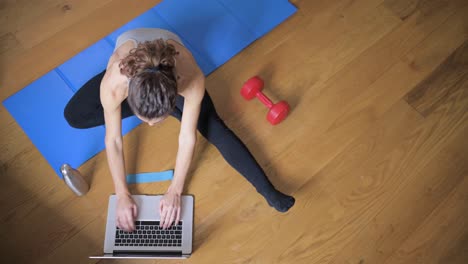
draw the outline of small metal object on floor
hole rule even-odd
[[[60,170],[63,176],[63,178],[68,187],[73,191],[76,195],[81,196],[85,195],[89,190],[89,186],[79,171],[73,168],[69,165],[67,164],[63,164]]]

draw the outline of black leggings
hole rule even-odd
[[[201,105],[201,109],[197,127],[200,133],[217,148],[228,163],[248,180],[256,189],[261,194],[266,198],[270,205],[281,211],[275,205],[282,194],[275,189],[266,176],[264,172],[250,152],[240,139],[229,129],[218,115],[211,99],[206,90]],[[104,116],[99,94],[101,81],[105,73],[105,71],[90,79],[71,99],[65,109],[64,114],[66,119],[72,127],[79,128],[88,128],[98,126],[104,124]],[[184,99],[181,95],[176,98],[176,106],[171,115],[181,121],[184,105]],[[122,119],[133,115],[126,100],[122,104]]]

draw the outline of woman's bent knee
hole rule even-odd
[[[67,122],[70,126],[74,128],[81,129],[87,128],[84,123],[76,112],[72,111],[71,107],[68,106],[70,105],[67,105],[64,110],[64,117]]]

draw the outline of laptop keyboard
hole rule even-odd
[[[177,225],[174,224],[169,228],[163,230],[159,225],[161,223],[158,221],[135,221],[135,230],[132,232],[127,232],[117,227],[115,237],[115,246],[147,247],[163,246],[166,247],[180,247],[182,238],[182,221],[178,221]]]

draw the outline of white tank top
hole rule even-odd
[[[139,29],[134,29],[127,31],[123,33],[117,38],[116,45],[114,51],[118,48],[124,43],[129,40],[131,40],[135,43],[135,47],[139,43],[145,42],[146,41],[150,41],[158,39],[168,40],[171,39],[183,45],[181,39],[175,34],[169,31],[163,29],[153,28],[137,28]]]

